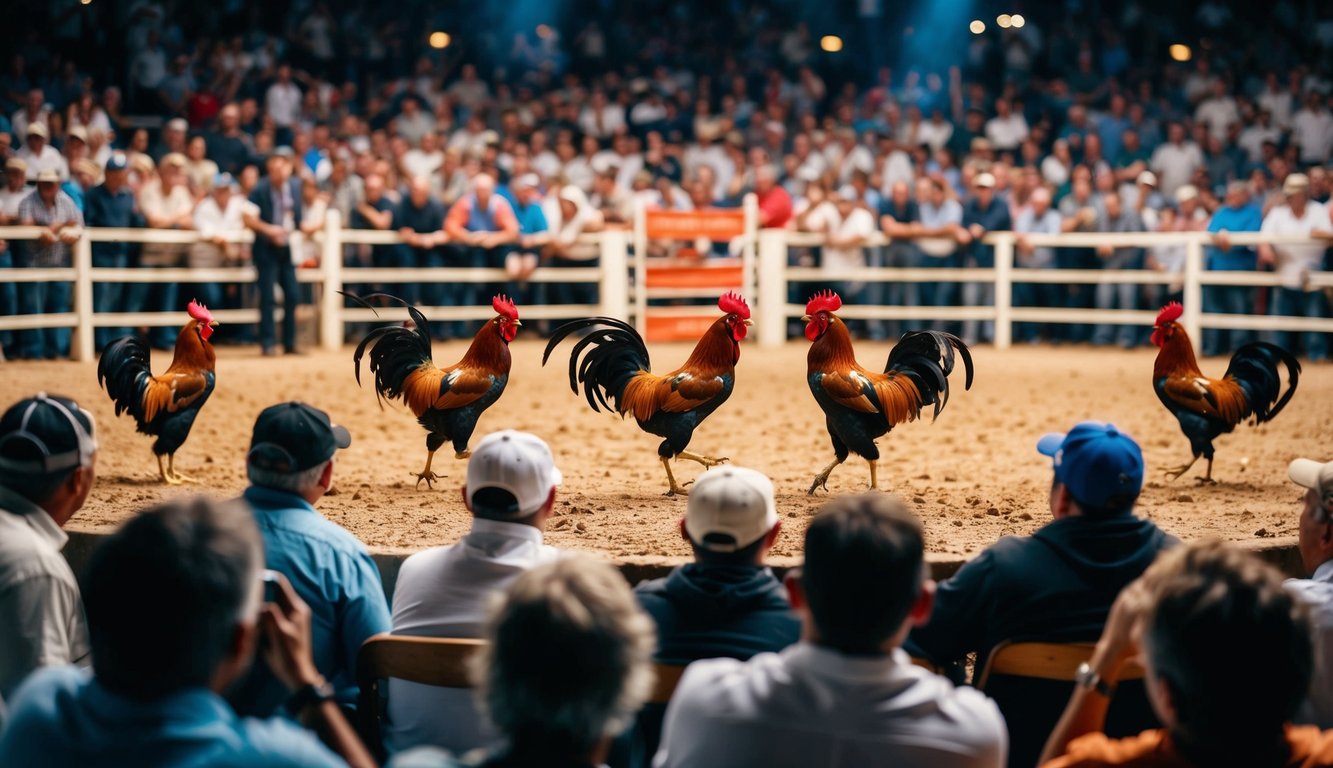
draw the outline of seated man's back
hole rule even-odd
[[[477,447],[469,461],[465,500],[474,517],[472,529],[459,543],[414,554],[405,561],[399,573],[393,597],[393,634],[432,637],[473,638],[479,636],[495,595],[504,592],[521,573],[558,558],[558,550],[543,543],[543,529],[554,505],[555,487],[561,480],[547,446],[534,436],[505,430],[485,437]],[[481,719],[470,690],[443,689],[395,679],[389,681],[387,743],[391,753],[422,745],[437,745],[458,754],[493,743],[494,736]],[[516,482],[515,467],[532,472]]]

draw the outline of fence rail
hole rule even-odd
[[[1163,285],[1182,282],[1185,312],[1181,320],[1197,346],[1204,328],[1333,333],[1333,319],[1203,313],[1204,286],[1278,286],[1282,277],[1271,272],[1212,272],[1204,270],[1203,249],[1213,241],[1209,233],[1069,233],[1046,235],[992,232],[982,241],[994,246],[995,266],[986,268],[864,268],[835,272],[818,268],[789,266],[789,249],[824,245],[821,235],[780,230],[756,230],[753,212],[747,212],[744,260],[745,292],[753,298],[757,343],[767,347],[786,342],[788,321],[803,314],[804,305],[788,302],[792,283],[847,281],[878,283],[988,283],[994,286],[994,302],[988,305],[935,307],[856,305],[841,310],[846,317],[875,320],[914,319],[928,312],[933,319],[993,321],[995,347],[1009,347],[1015,322],[1150,325],[1156,313],[1148,310],[1103,310],[1012,306],[1014,283]],[[72,267],[8,269],[0,273],[0,283],[15,283],[18,291],[33,282],[73,282],[73,307],[67,313],[0,316],[0,331],[63,327],[75,328],[72,356],[79,361],[93,359],[95,327],[173,326],[181,321],[179,312],[133,312],[93,313],[93,286],[98,283],[251,283],[257,278],[252,265],[207,269],[93,267],[92,243],[119,242],[187,245],[201,241],[196,232],[175,230],[86,228],[73,247]],[[339,349],[346,324],[403,319],[402,308],[370,309],[346,306],[340,293],[346,285],[413,283],[506,283],[505,271],[492,268],[392,268],[343,266],[344,245],[401,245],[397,232],[344,229],[336,211],[330,211],[323,229],[313,236],[322,254],[317,268],[297,268],[297,281],[317,287],[314,308],[322,347]],[[525,318],[557,320],[600,314],[641,321],[649,298],[672,300],[707,294],[707,289],[645,289],[644,233],[631,230],[609,230],[582,237],[581,242],[598,246],[598,265],[560,269],[538,268],[529,282],[597,284],[599,301],[594,305],[529,305],[521,308]],[[1029,269],[1014,263],[1019,237],[1036,247],[1117,247],[1184,246],[1186,257],[1183,273],[1176,275],[1147,270]],[[487,319],[490,307],[421,307],[431,319],[443,321]],[[1228,233],[1232,245],[1283,244],[1329,244],[1298,236]],[[257,322],[258,311],[248,308],[214,312],[222,323]],[[0,227],[0,240],[36,240],[42,227]],[[699,306],[663,306],[651,310],[661,316],[698,314]],[[1333,273],[1319,272],[1309,275],[1309,288],[1333,289]],[[229,243],[253,243],[253,233],[242,231],[225,235]],[[889,245],[888,238],[878,233],[864,241],[867,248]]]

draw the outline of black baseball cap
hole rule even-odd
[[[267,407],[257,418],[247,459],[250,465],[260,469],[285,473],[300,472],[316,466],[332,457],[337,449],[347,448],[352,440],[347,428],[332,424],[326,412],[299,401],[291,401]]]
[[[0,418],[0,471],[17,474],[47,475],[87,465],[98,448],[95,438],[95,423],[91,414],[84,410],[72,399],[40,392],[13,405]]]

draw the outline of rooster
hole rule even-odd
[[[354,364],[358,386],[361,382],[361,360],[369,347],[369,368],[375,378],[375,389],[382,408],[384,399],[399,399],[410,409],[427,432],[426,445],[428,453],[424,470],[416,474],[418,487],[424,480],[430,489],[440,477],[432,471],[433,456],[446,440],[452,441],[456,459],[463,460],[469,457],[468,443],[481,414],[499,399],[507,384],[511,367],[509,344],[516,336],[521,324],[516,306],[506,296],[496,295],[491,303],[498,316],[484,324],[459,362],[445,369],[434,366],[428,321],[420,311],[401,299],[383,294],[372,294],[403,304],[411,317],[411,327],[393,326],[372,330],[360,343],[354,353]]]
[[[851,451],[869,462],[871,489],[878,488],[877,464],[880,454],[875,440],[901,423],[918,419],[924,406],[934,405],[933,418],[937,417],[949,400],[949,375],[953,372],[955,347],[966,366],[965,389],[970,389],[974,375],[969,349],[959,338],[947,333],[931,331],[912,331],[905,334],[890,352],[883,374],[867,370],[856,362],[847,326],[835,313],[842,306],[838,294],[828,291],[814,296],[807,304],[805,336],[812,342],[808,352],[808,385],[826,417],[826,424],[835,452],[835,459],[817,474],[807,494],[813,495],[820,486],[827,490],[827,481],[834,468],[846,460]]]
[[[553,332],[543,355],[544,366],[556,346],[569,335],[590,328],[591,332],[575,344],[570,357],[569,376],[571,389],[577,394],[582,383],[586,399],[594,411],[615,410],[623,417],[632,413],[642,430],[664,438],[657,451],[666,472],[669,486],[666,495],[686,495],[686,489],[676,481],[669,462],[676,457],[698,462],[707,469],[730,460],[725,457],[716,458],[685,451],[696,427],[731,396],[735,380],[735,366],[739,358],[739,342],[744,339],[751,324],[749,307],[742,296],[733,292],[719,297],[718,306],[725,314],[709,327],[683,366],[665,375],[653,375],[646,344],[632,326],[609,317],[588,317],[562,325]]]
[[[207,308],[192,300],[187,308],[190,319],[178,334],[171,364],[163,374],[154,377],[151,370],[149,346],[139,337],[127,336],[112,342],[104,351],[98,365],[98,379],[115,405],[115,416],[128,412],[136,421],[139,432],[157,437],[152,449],[157,458],[161,481],[172,486],[195,480],[174,470],[174,455],[184,443],[200,410],[214,390],[216,356],[210,338],[218,324]]]
[[[1160,348],[1154,365],[1153,384],[1158,398],[1176,417],[1185,436],[1189,438],[1193,456],[1189,463],[1166,470],[1165,474],[1174,480],[1190,469],[1201,455],[1207,459],[1207,470],[1200,482],[1213,482],[1211,475],[1214,455],[1213,440],[1222,434],[1229,433],[1243,420],[1253,417],[1253,424],[1266,422],[1275,417],[1291,399],[1297,387],[1301,366],[1291,353],[1273,344],[1262,342],[1247,343],[1236,350],[1222,379],[1208,379],[1198,368],[1192,344],[1183,327],[1176,322],[1184,312],[1181,304],[1172,301],[1159,312],[1151,338],[1152,343]],[[1288,387],[1282,392],[1280,364],[1288,370]]]

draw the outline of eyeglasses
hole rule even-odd
[[[95,420],[91,413],[81,408],[73,400],[65,401],[49,396],[42,391],[32,398],[22,416],[19,429],[0,438],[0,454],[4,453],[5,446],[17,440],[24,440],[38,449],[42,454],[42,458],[34,460],[17,460],[0,456],[0,469],[11,472],[20,473],[46,474],[88,465],[98,449],[98,444],[92,434],[95,430]],[[38,407],[43,405],[51,406],[66,419],[74,431],[78,445],[74,450],[55,453],[40,436],[27,428]],[[75,410],[87,419],[91,429],[85,428],[82,422],[73,415]]]

